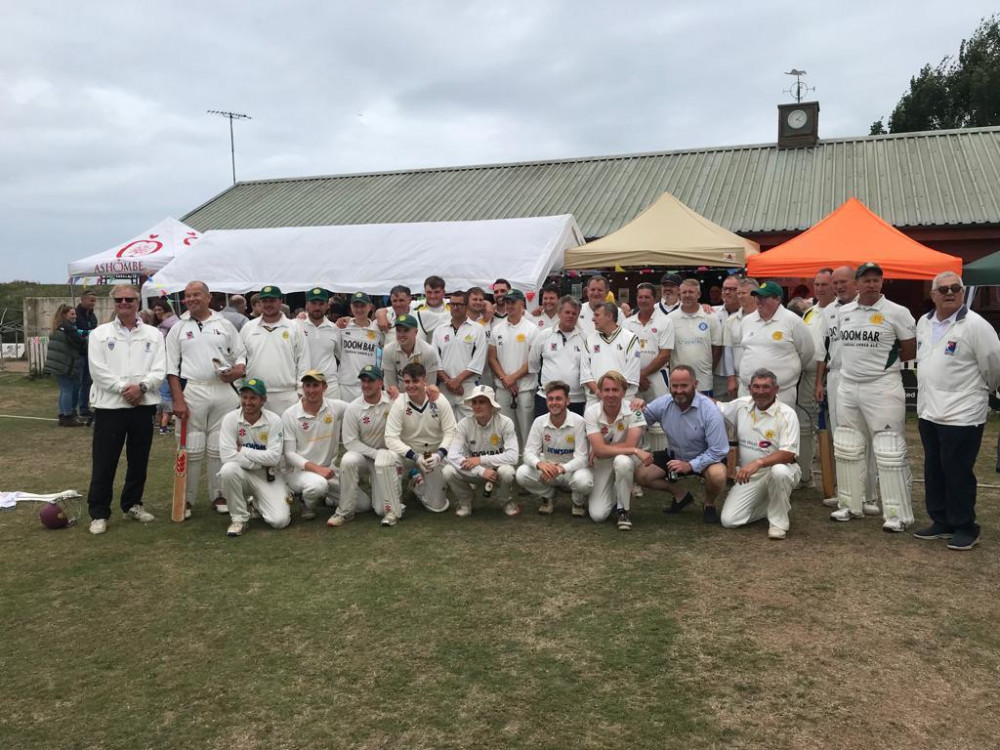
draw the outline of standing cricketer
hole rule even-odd
[[[497,385],[497,400],[500,404],[504,414],[514,421],[523,445],[533,420],[534,396],[538,378],[529,372],[529,355],[532,343],[540,331],[525,315],[525,298],[521,290],[513,289],[506,295],[507,317],[495,323],[492,330],[489,348],[489,363]]]
[[[749,395],[750,376],[759,369],[769,369],[775,373],[781,386],[777,396],[785,403],[795,408],[797,396],[797,385],[803,370],[813,362],[815,349],[812,335],[800,317],[782,305],[783,289],[774,281],[766,281],[751,293],[757,298],[757,311],[743,318],[741,326],[742,357],[740,366],[741,396]]]
[[[207,285],[200,281],[192,281],[185,286],[183,302],[188,309],[170,330],[166,338],[167,378],[171,393],[174,418],[187,421],[187,477],[185,517],[190,517],[198,492],[202,465],[207,456],[207,474],[208,496],[217,512],[228,513],[228,505],[222,493],[219,475],[221,464],[219,445],[221,423],[224,416],[239,406],[239,397],[233,384],[245,375],[246,349],[241,336],[230,322],[209,307],[211,296]]]
[[[883,511],[883,531],[903,532],[913,521],[910,489],[912,481],[905,439],[905,395],[900,371],[902,362],[914,359],[916,354],[916,325],[908,309],[890,301],[882,294],[883,272],[877,264],[869,262],[860,265],[855,274],[858,290],[858,300],[839,309],[837,316],[841,362],[841,378],[837,395],[838,409],[834,445],[838,479],[839,509],[831,514],[832,520],[845,521],[863,517],[864,486],[862,470],[869,444],[875,456]]]
[[[282,292],[277,286],[269,285],[263,288],[259,294],[262,310],[261,316],[253,319],[244,326],[239,334],[246,349],[247,369],[256,378],[269,384],[269,394],[267,399],[273,412],[280,415],[298,400],[297,389],[302,376],[309,368],[309,349],[299,325],[286,317],[282,310]]]
[[[488,348],[488,340],[486,328],[478,323],[468,320],[466,316],[467,295],[463,292],[453,292],[450,296],[450,322],[440,326],[435,330],[433,343],[438,356],[437,382],[456,415],[460,418],[468,415],[464,401],[466,396],[478,383],[486,367]]]
[[[324,373],[327,386],[326,398],[339,399],[341,395],[338,376],[341,340],[340,330],[327,316],[329,305],[329,293],[321,287],[314,287],[306,293],[306,317],[297,321],[307,343],[309,369]]]

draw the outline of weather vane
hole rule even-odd
[[[789,71],[785,72],[785,75],[796,76],[796,82],[790,88],[783,91],[783,93],[787,93],[791,95],[797,103],[801,102],[804,97],[810,92],[816,89],[807,85],[801,78],[806,75],[806,71],[793,68]]]
[[[231,147],[231,149],[233,184],[236,185],[235,158],[233,123],[233,119],[248,120],[252,119],[249,115],[227,111],[209,110],[206,113],[219,115],[229,119]]]

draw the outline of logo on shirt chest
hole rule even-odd
[[[525,334],[521,333],[518,333],[515,338],[516,343],[524,343],[526,339]]]
[[[878,325],[884,322],[885,318],[881,313],[877,313],[872,314],[869,320],[873,325]]]
[[[301,429],[304,431],[308,431],[310,428],[310,423],[307,421],[303,421],[301,425]]]
[[[958,342],[953,340],[951,341],[947,341],[944,352],[947,355],[953,355],[956,353]]]
[[[598,344],[596,345],[595,345],[593,350],[595,354],[596,353],[600,353],[600,351],[601,349],[599,344]]]
[[[782,331],[774,331],[771,336],[774,341],[783,341],[784,336]]]
[[[703,321],[698,324],[698,328],[699,330],[704,331],[708,330],[709,326],[710,325],[706,322]]]

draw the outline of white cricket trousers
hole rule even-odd
[[[776,464],[756,472],[746,484],[734,484],[725,499],[720,519],[721,525],[726,528],[734,528],[751,523],[766,517],[771,525],[786,531],[789,527],[790,493],[801,479],[802,473],[798,464]]]
[[[275,528],[285,528],[290,522],[290,507],[288,489],[282,477],[279,473],[272,482],[268,482],[265,469],[246,470],[234,462],[224,463],[219,475],[226,498],[231,520],[235,522],[247,523],[250,518],[247,497],[252,495],[256,508],[266,523]]]
[[[814,367],[803,371],[799,382],[797,407],[800,429],[800,449],[797,459],[803,475],[802,480],[808,482],[812,481],[812,466],[816,448],[816,431],[818,427],[818,405],[815,399],[815,391],[816,371]]]
[[[635,471],[641,461],[637,457],[628,455],[618,455],[613,458],[593,460],[593,485],[588,504],[590,517],[597,523],[605,521],[618,505],[629,511]]]
[[[446,483],[442,464],[437,466],[430,472],[423,472],[414,461],[389,451],[380,451],[375,463],[376,480],[380,487],[384,487],[387,494],[386,500],[383,504],[383,510],[393,510],[397,516],[401,514],[402,500],[402,477],[412,469],[417,469],[423,477],[422,490],[417,496],[427,510],[439,513],[448,509],[449,505],[446,493]]]
[[[379,485],[375,469],[375,460],[355,451],[349,451],[341,458],[340,471],[340,497],[337,507],[336,515],[352,518],[355,513],[363,513],[374,509],[377,515],[384,516],[384,499],[388,496],[386,488]],[[372,498],[360,489],[360,477],[368,477],[372,487]]]
[[[285,390],[274,390],[268,389],[266,401],[263,407],[281,417],[287,409],[296,404],[301,399],[295,389]]]
[[[299,494],[307,508],[312,509],[324,504],[328,496],[332,499],[334,503],[339,503],[341,490],[339,477],[335,476],[328,480],[323,479],[320,475],[310,471],[291,470],[284,475],[289,490],[294,494]]]
[[[553,499],[556,489],[570,490],[573,504],[577,506],[583,506],[592,490],[594,485],[594,478],[590,469],[580,469],[573,472],[560,474],[548,483],[541,481],[541,472],[537,469],[522,463],[517,469],[516,474],[517,483],[533,495],[542,497],[549,500]]]
[[[470,484],[480,487],[485,486],[487,480],[473,472],[459,469],[449,463],[443,466],[444,475],[447,485],[459,507],[472,509],[473,491]],[[502,506],[512,499],[515,480],[515,467],[508,465],[496,467],[498,478],[493,496]]]
[[[208,495],[210,501],[222,495],[219,477],[221,466],[219,450],[219,434],[222,418],[228,413],[239,407],[239,397],[230,385],[216,379],[204,381],[187,380],[183,393],[188,410],[187,427],[188,476],[186,492],[186,501],[194,506],[198,496],[202,465],[207,457],[207,473]]]
[[[534,419],[534,402],[535,390],[520,390],[515,397],[507,388],[501,388],[496,391],[496,399],[501,407],[501,414],[512,419],[516,425],[519,444],[519,452],[522,453],[526,444],[527,437]]]

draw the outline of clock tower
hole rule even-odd
[[[814,146],[818,141],[818,126],[819,102],[797,102],[778,105],[779,119],[777,144],[779,148],[794,148]]]

